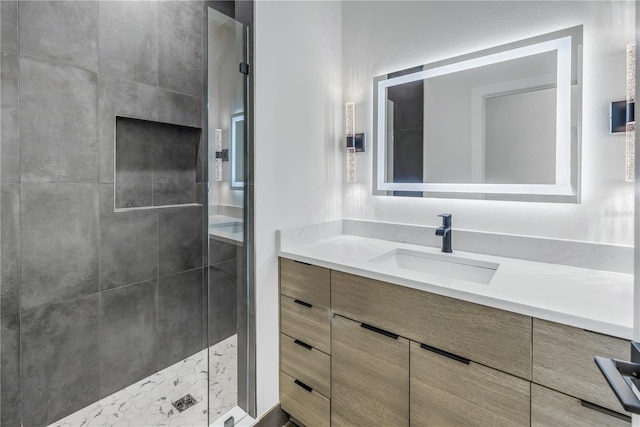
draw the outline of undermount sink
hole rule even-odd
[[[443,277],[461,280],[485,285],[489,284],[500,264],[440,254],[435,254],[404,249],[395,249],[369,261],[379,265],[415,271]]]
[[[228,223],[223,223],[215,224],[211,225],[211,228],[215,229],[215,230],[228,233],[239,233],[243,232],[243,223],[241,222],[232,222]]]

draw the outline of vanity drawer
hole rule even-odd
[[[594,362],[594,356],[600,356],[628,360],[630,349],[629,341],[539,319],[533,319],[533,382],[618,412],[624,412],[620,404],[601,373]]]
[[[283,334],[280,334],[280,352],[281,370],[287,374],[298,379],[323,395],[330,398],[331,386],[330,387],[331,363],[330,356],[307,344]]]
[[[586,406],[578,399],[538,385],[534,383],[531,388],[532,400],[531,417],[531,427],[572,427],[576,426],[593,427],[631,427],[631,419],[615,412],[606,413],[607,410],[602,411],[597,408]]]
[[[330,424],[330,400],[313,389],[309,390],[309,387],[303,383],[296,383],[296,379],[280,371],[280,401],[282,409],[302,423],[307,427],[328,427]]]
[[[280,258],[280,290],[281,294],[286,295],[292,298],[301,300],[313,305],[328,309],[330,308],[330,270],[328,269],[283,258]]]
[[[416,427],[421,426],[479,426],[502,426],[506,427],[517,426],[530,426],[530,382],[476,363],[462,360],[457,360],[431,350],[422,348],[420,344],[412,341],[410,349],[411,366],[410,371],[411,425]]]
[[[398,334],[511,374],[529,380],[531,376],[531,317],[404,287],[335,271],[333,271],[331,277],[332,308],[334,312],[368,323],[383,329],[391,330]]]
[[[378,426],[409,427],[409,340],[396,335],[391,331],[379,331],[369,325],[334,315],[333,321],[332,340],[334,353],[332,355],[332,383],[331,422],[333,427],[351,427],[356,426],[369,427]]]
[[[330,312],[325,309],[307,304],[289,297],[281,295],[280,300],[281,326],[281,332],[289,336],[304,342],[330,355]]]

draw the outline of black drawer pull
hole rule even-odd
[[[296,263],[302,264],[304,265],[311,266],[312,264],[300,261],[294,260],[292,260]]]
[[[298,304],[303,305],[303,306],[311,308],[312,306],[312,304],[307,303],[303,301],[296,299],[293,301]]]
[[[308,350],[312,350],[313,348],[313,347],[299,340],[295,339],[294,342],[296,344],[302,347],[303,347]]]
[[[393,339],[398,339],[399,335],[393,333],[373,326],[368,324],[362,323],[361,322],[361,327],[369,330],[386,336]]]
[[[313,390],[312,388],[302,382],[298,380],[294,380],[295,384],[296,384],[304,389],[309,392],[312,392]]]
[[[621,414],[617,412],[583,400],[580,400],[582,406],[596,411],[622,420],[631,423],[631,417]]]
[[[421,348],[432,352],[446,357],[457,361],[466,364],[470,364],[470,360],[460,356],[445,351],[425,344],[420,343]]]

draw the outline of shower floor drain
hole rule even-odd
[[[197,401],[189,394],[185,396],[172,403],[173,406],[180,412],[182,412],[189,408],[197,403]]]

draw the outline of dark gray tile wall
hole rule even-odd
[[[182,1],[163,1],[159,3],[158,16],[158,28],[162,29],[159,34],[158,43],[158,78],[159,86],[176,92],[180,92],[198,97],[202,96],[203,88],[203,7],[202,2]]]
[[[1,52],[0,72],[1,76],[1,86],[0,91],[2,94],[1,101],[0,132],[2,136],[0,151],[2,155],[1,160],[1,169],[0,182],[5,183],[16,183],[20,182],[20,151],[19,128],[19,112],[18,108],[19,104],[19,69],[18,56],[10,53]],[[4,8],[4,1],[1,6]]]
[[[116,126],[116,138],[115,163],[116,167],[115,190],[115,208],[149,207],[153,205],[153,145],[148,142],[154,140],[156,136],[153,127],[148,124],[151,122],[143,122],[135,120],[124,120],[118,119]]]
[[[114,195],[113,184],[100,184],[100,287],[103,291],[131,284],[158,278],[158,212],[138,211],[114,212]]]
[[[197,152],[200,144],[202,133],[202,129],[166,123],[121,117],[116,117],[116,165],[115,186],[116,196],[115,205],[116,209],[191,204],[196,203],[196,172]]]
[[[197,127],[201,127],[202,121],[202,104],[198,97],[191,96],[165,90],[159,89],[158,98],[158,120],[162,122],[174,123],[186,126]]]
[[[20,97],[21,178],[22,182],[96,182],[98,161],[96,118],[96,98],[97,76],[94,72],[27,57],[20,57]]]
[[[114,183],[114,158],[115,128],[114,118],[116,114],[123,116],[149,120],[157,120],[158,102],[158,88],[156,87],[99,75],[98,80],[98,125],[100,152],[100,183]]]
[[[17,29],[17,11],[18,7],[17,0],[2,0],[0,3],[0,48],[2,51],[16,53],[17,51],[17,42],[18,38]]]
[[[210,316],[208,320],[209,336],[209,341],[211,345],[219,342],[236,333],[238,328],[238,277],[242,277],[242,273],[237,271],[240,265],[237,260],[241,260],[243,248],[238,245],[218,240],[214,237],[210,237],[210,246],[209,266],[210,282],[208,304]]]
[[[98,67],[98,1],[20,1],[18,13],[19,21],[19,49],[21,54],[44,58],[60,63],[96,72]]]
[[[47,425],[68,414],[74,412],[99,399],[100,393],[99,387],[100,379],[99,360],[99,293],[58,303],[46,305],[23,311],[21,325],[23,422],[25,426],[36,426]]]
[[[97,184],[78,184],[74,183],[56,184],[22,184],[20,209],[21,217],[21,232],[20,236],[21,254],[21,274],[22,310],[98,292],[98,243],[99,229]]]
[[[131,81],[143,83],[156,86],[158,81],[158,41],[156,36],[158,29],[157,2],[142,1],[116,2],[107,1],[100,4],[99,19],[99,42],[100,74],[113,76]]]
[[[21,412],[20,347],[20,317],[17,312],[16,314],[2,316],[0,319],[0,338],[2,342],[0,349],[0,361],[2,370],[0,380],[0,406],[2,410],[0,413],[0,424],[4,427],[21,427]]]
[[[162,369],[183,359],[185,354],[192,354],[204,348],[205,341],[203,332],[204,298],[204,285],[203,268],[160,278],[158,290],[158,333],[159,337],[158,368]]]
[[[159,212],[159,267],[161,276],[201,267],[203,262],[203,219],[201,207],[183,207],[165,208]]]
[[[100,371],[101,375],[100,392],[101,396],[106,396],[154,373],[157,369],[157,350],[156,307],[157,280],[127,286],[101,293],[100,311],[101,360]]]
[[[20,309],[20,195],[19,190],[20,186],[16,184],[6,184],[0,186],[0,219],[1,223],[0,232],[0,288],[1,292],[0,297],[0,312],[3,316],[11,314],[19,313]]]
[[[203,107],[203,75],[202,44],[204,15],[201,2],[57,1],[24,1],[2,0],[0,15],[0,69],[2,90],[0,203],[2,276],[0,346],[1,352],[2,426],[44,426],[203,348],[204,342],[203,222],[205,217],[200,207],[114,212],[114,163],[115,115],[201,127]]]

